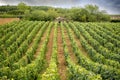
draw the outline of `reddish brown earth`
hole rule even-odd
[[[72,61],[76,64],[78,63],[78,61],[76,57],[74,52],[73,51],[72,45],[67,31],[65,27],[64,30],[64,31],[66,42],[67,47],[68,46],[69,55],[70,55]]]
[[[35,58],[39,55],[41,47],[46,37],[47,31],[47,29],[46,29],[43,34],[39,43],[38,47],[34,56]],[[30,47],[32,44],[31,42]],[[36,36],[37,38],[37,35]]]
[[[74,36],[74,38],[80,50],[86,57],[90,59],[90,58],[87,52],[82,46],[80,41],[77,37],[73,31],[72,29],[71,31]],[[82,37],[82,36],[81,35],[81,37]]]
[[[59,73],[61,80],[66,80],[66,70],[67,72],[66,68],[66,64],[64,55],[63,46],[62,42],[63,43],[62,41],[61,28],[59,27],[56,29],[58,30],[57,35],[57,40],[58,52],[58,56],[57,54],[58,60],[58,67]]]
[[[45,65],[43,66],[45,66],[43,70],[39,73],[41,75],[39,76],[41,79],[41,76],[46,70],[49,66],[51,57],[52,55],[52,50],[53,44],[54,32],[54,28],[53,26],[50,32],[49,40],[47,45],[47,49],[45,55]],[[40,50],[41,45],[40,47],[41,44],[42,45],[40,42],[39,46],[38,50],[37,48],[37,53],[35,54],[36,58],[38,54],[39,56]],[[42,41],[43,42],[44,42],[46,37],[46,32],[43,36]],[[47,29],[46,28],[46,30],[47,30]]]
[[[14,21],[18,21],[20,19],[18,18],[0,18],[0,25],[8,23]]]
[[[52,53],[53,42],[54,32],[54,27],[52,27],[52,29],[50,33],[49,40],[47,46],[46,59],[48,65],[49,65]]]

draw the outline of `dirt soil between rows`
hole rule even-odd
[[[63,41],[62,43],[62,37],[61,28],[59,27],[56,29],[58,30],[57,35],[58,35],[57,38],[58,52],[58,56],[57,54],[58,60],[58,68],[61,80],[66,80],[66,75],[67,69],[66,71],[67,66],[66,68],[66,63],[64,55],[63,44],[62,45]]]
[[[52,53],[53,42],[54,34],[54,27],[52,27],[52,29],[50,33],[49,40],[47,46],[46,59],[48,65],[49,65]]]

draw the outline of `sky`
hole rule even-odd
[[[88,4],[91,4],[99,6],[100,10],[105,10],[108,12],[106,13],[113,14],[120,14],[120,0],[0,0],[0,6],[3,5],[16,5],[21,2],[23,2],[27,4],[28,5],[30,5],[35,6],[33,5],[42,6],[47,6],[60,7],[64,8],[79,7],[83,7]]]

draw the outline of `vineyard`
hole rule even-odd
[[[0,26],[0,80],[120,80],[120,23],[91,23],[69,22],[65,22],[57,23],[59,22],[31,21],[17,21],[3,25]]]

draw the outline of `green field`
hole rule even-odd
[[[32,21],[18,21],[14,22],[3,25],[0,26],[0,80],[120,80],[120,23],[111,23],[107,22],[97,23],[91,23],[69,22],[65,22],[57,23],[59,22]]]

